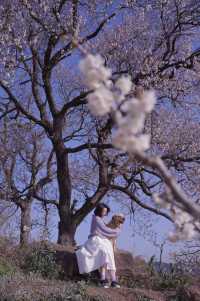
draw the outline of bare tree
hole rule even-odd
[[[120,73],[130,73],[135,84],[145,87],[154,86],[159,92],[160,102],[176,101],[180,99],[186,101],[185,93],[191,90],[198,79],[192,72],[198,68],[199,51],[188,46],[193,44],[200,24],[196,13],[199,9],[199,4],[194,1],[153,1],[151,6],[136,1],[123,1],[115,6],[112,2],[101,1],[100,9],[96,1],[72,1],[16,1],[17,12],[8,0],[1,9],[2,23],[0,30],[2,34],[1,50],[2,62],[0,85],[2,90],[1,118],[8,115],[14,118],[25,118],[42,128],[53,147],[56,159],[57,173],[57,182],[59,194],[58,211],[60,220],[59,225],[58,243],[72,244],[77,227],[94,207],[111,191],[117,191],[126,195],[129,199],[143,208],[171,220],[173,219],[154,205],[141,200],[141,192],[151,199],[153,190],[160,188],[161,183],[165,182],[173,187],[177,198],[183,198],[160,161],[142,157],[128,158],[126,154],[121,154],[114,150],[110,139],[113,128],[113,121],[110,115],[102,120],[91,117],[86,106],[86,97],[91,91],[86,91],[79,82],[79,75],[73,62],[79,57],[77,45],[74,41],[78,39],[78,45],[87,47],[91,50],[100,51],[105,57],[105,63],[114,67],[114,81]],[[163,153],[163,157],[170,167],[176,162],[199,162],[193,153],[188,158],[167,155]],[[73,173],[74,164],[84,160],[85,164],[80,173]],[[156,125],[152,116],[153,122],[146,126],[147,131],[153,129]],[[111,21],[119,15],[119,25]],[[186,44],[189,32],[193,39]],[[190,209],[196,212],[195,204],[191,204]],[[181,90],[179,79],[184,84]],[[83,179],[84,172],[88,176]],[[106,29],[107,24],[113,25]],[[36,198],[41,199],[40,193]],[[155,22],[151,22],[153,15]],[[11,43],[7,48],[7,41]],[[188,83],[189,73],[191,79]],[[155,146],[157,141],[154,136]],[[20,29],[18,24],[20,19]]]
[[[179,251],[178,251],[173,254],[172,258],[179,269],[187,273],[189,273],[195,276],[199,275],[200,271],[199,269],[200,255],[200,248],[199,241],[197,240],[192,240],[194,241],[189,241],[185,242],[184,246],[181,247]]]
[[[8,122],[7,118],[3,120],[1,132],[1,202],[9,204],[14,204],[17,209],[20,209],[20,244],[23,245],[28,243],[31,230],[31,207],[33,202],[37,197],[38,193],[49,183],[53,180],[52,163],[52,158],[53,152],[50,152],[47,161],[42,154],[42,147],[41,138],[44,134],[40,131],[36,132],[33,126],[29,123],[19,125],[18,122]],[[57,206],[56,202],[51,202]]]

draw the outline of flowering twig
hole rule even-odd
[[[156,102],[155,92],[152,90],[145,91],[140,87],[135,87],[129,76],[121,76],[114,84],[111,80],[112,70],[104,65],[104,59],[98,54],[96,55],[88,54],[84,47],[78,46],[85,57],[80,63],[80,68],[84,76],[85,85],[92,91],[87,97],[88,106],[92,114],[96,116],[103,116],[111,112],[114,118],[117,128],[112,141],[113,145],[120,150],[127,153],[144,164],[158,170],[166,186],[165,198],[163,200],[163,195],[153,194],[153,198],[156,204],[167,209],[170,213],[175,224],[175,232],[169,233],[169,237],[171,241],[175,241],[179,239],[192,239],[196,234],[196,230],[200,228],[200,207],[189,200],[169,171],[160,157],[151,157],[144,153],[150,146],[150,135],[143,134],[145,120],[147,115],[152,112]],[[130,92],[134,92],[134,96],[128,97]]]

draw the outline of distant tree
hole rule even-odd
[[[18,124],[18,122],[8,122],[8,120],[4,119],[1,125],[1,136],[0,140],[1,158],[0,163],[1,167],[1,171],[0,175],[1,183],[0,187],[1,191],[0,195],[1,203],[7,206],[7,204],[14,204],[17,209],[20,209],[20,244],[23,245],[29,243],[32,222],[31,221],[31,207],[34,200],[36,200],[39,194],[45,186],[53,180],[53,174],[52,163],[53,151],[49,152],[49,157],[46,159],[43,153],[42,139],[43,133],[40,131],[35,131],[34,126],[30,123]],[[55,205],[58,203],[51,202]],[[44,202],[41,198],[40,201]]]

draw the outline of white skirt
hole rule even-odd
[[[100,237],[98,236],[92,236],[92,237],[88,239],[82,247],[76,251],[76,255],[80,274],[87,273],[88,273],[97,269],[98,269],[104,265],[107,265],[107,269],[110,270],[116,270],[113,247],[111,242],[109,239]]]

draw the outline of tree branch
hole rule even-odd
[[[7,94],[8,95],[10,100],[15,104],[16,108],[30,120],[31,120],[36,123],[44,127],[44,124],[38,119],[25,110],[17,99],[12,93],[8,87],[0,80],[0,85]]]
[[[172,218],[167,214],[163,212],[158,209],[151,207],[143,203],[137,198],[135,194],[131,193],[131,191],[126,188],[123,187],[118,185],[110,185],[111,189],[120,191],[127,195],[130,199],[136,203],[141,207],[147,210],[162,216],[166,218],[172,222],[173,222]]]
[[[35,193],[34,192],[33,196],[35,199],[43,203],[54,205],[58,208],[59,204],[60,203],[56,200],[52,200],[43,198],[40,196],[39,196]]]
[[[77,106],[86,104],[87,102],[86,98],[89,93],[91,93],[91,91],[86,91],[88,92],[83,92],[78,96],[77,96],[69,102],[65,104],[58,114],[60,115],[64,115],[70,108],[77,107]]]
[[[177,202],[182,206],[183,206],[185,210],[189,213],[195,218],[199,220],[200,218],[200,207],[196,204],[191,202],[182,190],[181,188],[170,173],[161,158],[157,157],[151,157],[151,158],[144,154],[135,154],[135,158],[139,160],[145,164],[146,165],[158,170],[163,179],[163,180],[170,189],[176,201]]]
[[[112,149],[113,147],[113,145],[111,144],[94,143],[93,143],[87,143],[83,144],[79,146],[72,148],[67,148],[65,149],[66,153],[74,153],[82,151],[88,149],[93,149],[91,148],[98,149]]]

